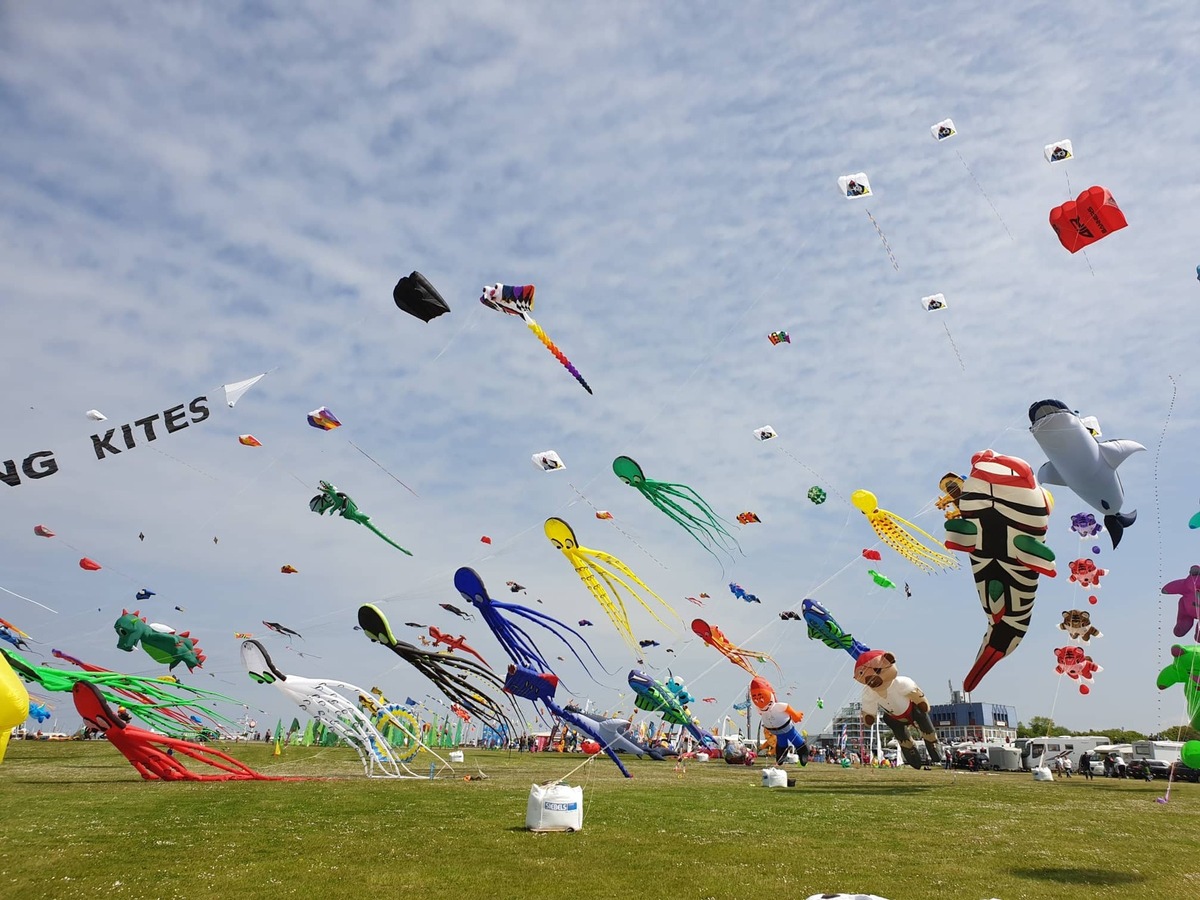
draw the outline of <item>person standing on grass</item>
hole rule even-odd
[[[1094,774],[1091,768],[1091,755],[1089,751],[1085,750],[1080,756],[1079,761],[1079,768],[1083,776],[1086,780],[1090,780],[1094,778]]]
[[[1072,777],[1072,763],[1069,754],[1062,759],[1062,767],[1064,775],[1068,779]]]

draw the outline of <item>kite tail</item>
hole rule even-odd
[[[368,521],[363,523],[366,527],[390,545],[409,556],[414,556],[411,552],[396,543],[389,537]]]
[[[589,394],[594,393],[582,375],[562,352],[549,338],[543,329],[532,318],[526,318],[526,323],[531,331],[536,335],[541,342],[574,377]]]

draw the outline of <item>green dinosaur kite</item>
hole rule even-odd
[[[314,513],[337,515],[364,526],[392,546],[410,556],[414,555],[393,541],[370,522],[370,517],[359,510],[355,502],[348,495],[322,479],[319,483],[320,492],[310,500],[310,508]]]

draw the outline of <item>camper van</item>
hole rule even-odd
[[[1136,759],[1151,759],[1162,760],[1170,763],[1180,759],[1183,742],[1175,741],[1155,741],[1145,740],[1132,743],[1132,756]]]
[[[1021,765],[1023,769],[1030,770],[1041,765],[1045,765],[1055,758],[1068,753],[1074,766],[1078,764],[1078,756],[1085,751],[1094,752],[1103,745],[1111,748],[1110,739],[1106,736],[1091,735],[1085,736],[1060,735],[1055,737],[1030,738],[1021,749]]]

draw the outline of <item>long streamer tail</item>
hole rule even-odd
[[[526,317],[526,323],[531,331],[536,335],[541,342],[574,377],[589,394],[593,394],[592,389],[581,374],[565,355],[549,338],[543,329],[532,318]]]
[[[365,524],[368,529],[392,546],[409,556],[414,556],[411,552],[393,541],[393,540],[369,522],[363,524]]]

